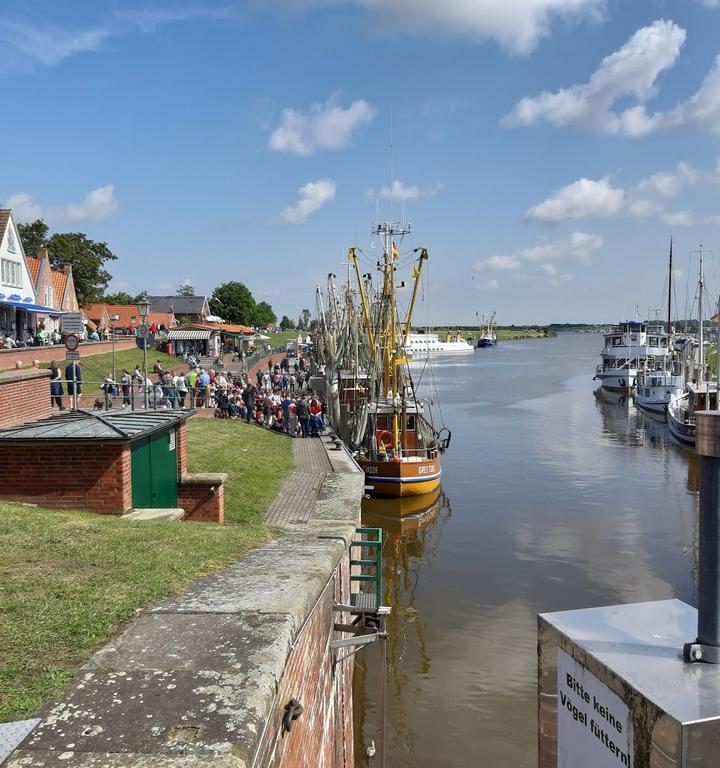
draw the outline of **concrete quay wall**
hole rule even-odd
[[[187,768],[211,765],[220,768],[353,768],[352,707],[352,666],[347,661],[336,665],[328,642],[341,636],[333,630],[333,623],[350,619],[333,611],[334,602],[349,603],[349,546],[359,522],[364,478],[344,450],[335,450],[323,439],[329,464],[313,513],[307,522],[287,524],[278,538],[255,550],[225,570],[195,580],[186,591],[144,611],[79,671],[65,699],[47,706],[40,714],[41,722],[5,762],[5,768]],[[282,727],[286,706],[294,697],[304,709],[289,731]]]

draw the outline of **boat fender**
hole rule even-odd
[[[294,723],[300,716],[303,712],[303,707],[297,700],[293,698],[286,705],[282,723],[284,731],[288,733],[290,732]]]
[[[449,447],[451,440],[452,434],[450,430],[446,428],[442,428],[438,434],[438,442],[439,448],[441,453],[444,453]],[[446,433],[445,437],[443,435]]]
[[[625,387],[626,386],[626,382],[624,378],[620,378],[619,381],[619,383],[621,387]]]
[[[379,433],[378,440],[387,450],[394,445],[394,438],[391,432],[386,430]]]

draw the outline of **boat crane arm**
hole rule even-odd
[[[413,276],[414,280],[413,289],[410,302],[407,313],[405,324],[405,330],[403,342],[404,349],[407,344],[411,326],[411,321],[423,266],[423,262],[429,258],[428,253],[426,248],[415,249],[415,251],[420,251],[417,267],[413,268]]]
[[[375,346],[374,336],[370,319],[368,305],[363,283],[360,273],[356,251],[356,247],[350,247],[348,254],[348,258],[353,264],[355,272],[362,305],[363,314],[371,349],[374,350]]]

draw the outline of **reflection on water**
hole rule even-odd
[[[596,392],[592,375],[602,342],[600,336],[577,334],[550,339],[502,343],[490,351],[478,350],[464,362],[438,360],[431,378],[437,382],[446,420],[453,430],[453,443],[443,462],[443,491],[436,498],[369,502],[364,509],[364,524],[386,530],[383,554],[385,601],[394,608],[389,623],[386,723],[387,768],[427,768],[478,765],[532,768],[536,765],[536,617],[539,612],[675,597],[695,603],[698,459],[672,443],[665,424],[638,411],[631,399]],[[377,744],[379,652],[374,645],[355,656],[356,765],[378,765],[364,756],[372,738]]]

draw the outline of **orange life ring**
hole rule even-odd
[[[384,446],[386,450],[394,446],[394,437],[392,433],[386,430],[383,430],[378,435],[378,441]]]

